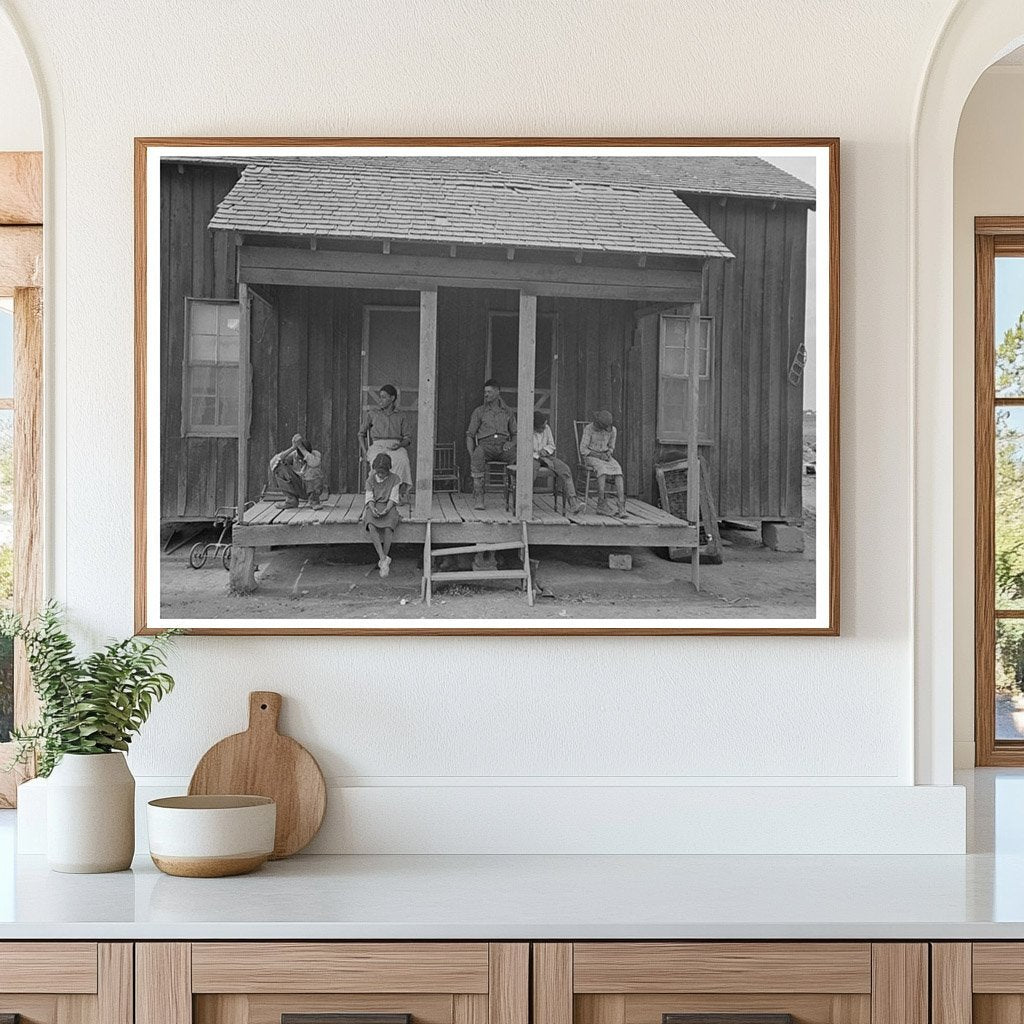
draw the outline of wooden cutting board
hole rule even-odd
[[[275,800],[277,807],[275,845],[271,860],[288,857],[304,848],[313,838],[321,826],[326,806],[326,789],[322,772],[312,755],[295,740],[278,733],[278,723],[282,702],[280,693],[257,691],[249,694],[249,724],[247,730],[227,737],[216,744],[201,758],[193,774],[188,791],[189,795],[238,794],[266,796]]]

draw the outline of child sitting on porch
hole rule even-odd
[[[534,415],[532,444],[533,450],[533,457],[538,466],[549,468],[561,485],[566,505],[571,513],[577,514],[585,510],[585,502],[579,499],[576,493],[571,470],[565,462],[555,456],[555,443],[547,415],[540,411],[535,411]]]
[[[391,561],[389,554],[395,529],[400,521],[397,507],[400,500],[401,480],[392,470],[391,458],[387,453],[381,452],[375,456],[366,482],[365,501],[362,518],[378,556],[379,577],[388,577]]]
[[[273,456],[269,465],[270,473],[276,484],[285,494],[285,499],[277,504],[279,508],[296,508],[301,500],[308,500],[311,508],[319,510],[321,499],[326,490],[322,465],[322,456],[320,451],[312,449],[308,441],[297,432],[292,438],[291,447]]]
[[[617,430],[613,422],[612,414],[606,410],[598,410],[593,415],[592,422],[587,424],[583,431],[580,443],[580,454],[586,466],[593,470],[597,476],[598,492],[597,514],[623,519],[627,517],[624,489],[623,471],[617,460],[613,457],[617,439]],[[609,476],[615,480],[618,509],[614,514],[606,501],[606,480]]]

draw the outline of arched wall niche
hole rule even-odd
[[[1024,42],[1024,8],[1018,0],[962,0],[952,10],[937,39],[922,80],[912,132],[910,170],[911,182],[910,240],[912,293],[910,299],[914,393],[914,538],[915,782],[926,785],[948,785],[953,781],[953,741],[954,645],[973,642],[973,623],[953,614],[956,589],[973,590],[973,580],[954,575],[954,563],[962,567],[964,551],[973,549],[973,535],[956,528],[954,509],[954,345],[973,343],[973,339],[954,338],[954,152],[960,116],[976,81],[992,63]],[[973,685],[973,680],[959,679],[957,685]]]

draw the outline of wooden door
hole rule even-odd
[[[390,383],[398,390],[397,409],[405,414],[413,429],[413,443],[409,451],[411,467],[416,468],[416,440],[419,398],[419,306],[375,306],[364,306],[361,370],[360,420],[365,410],[378,408],[377,396],[382,385]]]

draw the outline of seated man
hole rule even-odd
[[[533,436],[533,455],[536,465],[550,468],[561,485],[566,504],[571,513],[577,514],[585,510],[585,502],[577,497],[570,467],[563,461],[555,457],[555,442],[546,414],[538,411],[534,413]]]
[[[487,461],[500,461],[506,464],[514,464],[516,460],[516,440],[517,426],[515,414],[502,400],[499,382],[492,378],[484,383],[484,403],[473,411],[466,434],[466,445],[470,458],[474,500],[474,508],[481,509],[485,508],[484,493],[484,482]]]
[[[321,452],[312,449],[302,435],[297,433],[293,436],[291,447],[273,456],[270,462],[270,473],[280,489],[285,492],[286,498],[277,504],[279,508],[296,508],[301,500],[308,500],[311,508],[320,509],[321,499],[326,491],[322,466]]]

